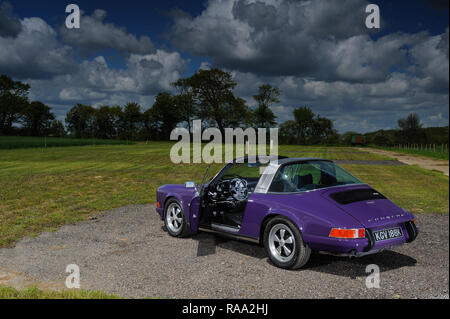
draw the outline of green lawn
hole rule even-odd
[[[95,139],[85,139],[65,138],[43,137],[33,137],[11,136],[0,136],[0,149],[34,148],[56,147],[71,146],[100,145],[113,145],[134,144],[126,141],[115,140]]]
[[[107,294],[103,292],[97,291],[73,290],[61,290],[55,291],[47,290],[43,291],[35,287],[30,287],[21,291],[11,287],[0,286],[0,299],[117,299],[121,298],[114,295]]]
[[[170,161],[169,154],[172,143],[164,142],[152,142],[148,144],[65,147],[0,150],[0,247],[10,246],[23,237],[36,235],[44,231],[53,230],[62,225],[85,219],[102,211],[130,204],[154,203],[156,189],[161,185],[171,183],[183,183],[189,180],[200,181],[206,165],[202,164],[189,164],[175,165]],[[439,213],[449,213],[449,179],[442,174],[408,166],[345,165],[344,167],[359,178],[375,187],[398,204],[414,212]],[[286,155],[290,157],[307,157],[311,156],[332,159],[379,160],[387,157],[362,152],[357,154],[354,148],[341,148],[280,146],[280,155]],[[211,170],[216,171],[223,165],[215,164]]]

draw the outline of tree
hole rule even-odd
[[[138,103],[132,102],[128,102],[125,106],[121,114],[120,123],[121,137],[127,139],[137,139],[138,131],[141,129],[143,120],[141,109],[141,107]]]
[[[14,122],[18,121],[20,117],[24,107],[28,104],[28,97],[30,86],[26,84],[19,81],[13,81],[9,76],[5,75],[0,75],[0,134],[7,134],[11,132],[12,126]]]
[[[68,131],[74,136],[78,138],[91,138],[95,136],[96,129],[95,122],[95,116],[96,110],[91,106],[79,104],[70,109],[66,116],[65,120],[67,125]]]
[[[327,143],[331,138],[335,136],[336,132],[333,127],[334,127],[333,121],[327,118],[326,118],[319,115],[313,120],[311,128],[311,138],[310,142],[314,144],[325,143]]]
[[[260,128],[269,128],[276,124],[276,117],[272,110],[270,109],[270,105],[274,103],[279,103],[278,97],[280,96],[280,91],[277,87],[273,87],[268,84],[266,84],[259,87],[259,94],[252,96],[258,104],[257,108],[255,109],[253,113],[255,124]]]
[[[120,106],[115,106],[111,107],[107,106],[102,106],[96,111],[95,116],[95,128],[96,132],[95,136],[98,138],[110,139],[118,137],[118,133],[121,117],[122,119],[122,110]]]
[[[181,93],[173,97],[173,103],[176,108],[182,122],[187,122],[188,131],[191,132],[192,121],[198,116],[198,112],[195,103],[192,93]]]
[[[298,137],[297,139],[298,133],[298,126],[296,121],[291,120],[285,122],[280,125],[280,136],[279,136],[281,145],[282,144],[294,144],[298,142]]]
[[[170,134],[177,124],[184,120],[182,113],[175,102],[174,98],[171,94],[166,92],[162,92],[157,95],[155,102],[151,109],[146,112],[146,116],[150,124],[149,126],[147,123],[146,127],[151,130],[155,133],[158,139],[169,140],[170,138]]]
[[[196,104],[195,97],[192,87],[189,86],[188,79],[180,79],[172,84],[179,92],[179,95],[174,96],[174,102],[180,113],[181,120],[187,123],[188,131],[191,132],[191,123],[193,119],[197,118],[200,114],[198,109],[198,105]]]
[[[224,110],[227,116],[221,120],[225,128],[233,128],[242,126],[246,127],[251,125],[252,119],[252,113],[246,104],[245,100],[241,98],[237,98],[233,96],[228,103],[224,103]]]
[[[412,130],[417,130],[421,128],[422,128],[422,124],[420,123],[420,119],[418,114],[416,113],[412,113],[408,115],[406,119],[402,119],[402,118],[398,120],[398,125],[401,129],[405,131]]]
[[[237,123],[241,124],[247,121],[249,111],[242,99],[236,98],[233,93],[236,83],[230,73],[215,68],[208,70],[200,70],[188,79],[181,79],[174,84],[177,85],[182,85],[188,88],[192,93],[199,107],[199,113],[202,118],[208,120],[217,125],[223,136],[226,127],[232,124],[236,125]]]
[[[403,119],[402,118],[398,120],[398,125],[402,130],[399,134],[399,140],[403,143],[421,143],[426,141],[426,137],[423,131],[421,131],[422,125],[419,117],[417,113],[412,113],[407,116],[407,118]]]
[[[306,107],[301,107],[294,110],[294,114],[295,120],[297,124],[298,132],[297,138],[298,142],[302,144],[306,144],[307,142],[308,137],[311,135],[313,122],[314,122],[314,114],[312,110],[308,107],[304,106]]]
[[[51,127],[53,120],[55,120],[55,115],[51,112],[51,108],[41,102],[35,101],[30,103],[25,106],[22,112],[22,116],[21,120],[25,130],[32,136],[41,136],[45,135],[47,130]]]
[[[394,144],[394,142],[390,135],[388,134],[383,130],[378,130],[374,135],[372,139],[372,141],[375,145],[382,146],[393,146]]]
[[[50,126],[47,131],[47,135],[49,136],[58,137],[65,137],[66,135],[66,131],[62,122],[58,120],[53,120],[50,125]]]

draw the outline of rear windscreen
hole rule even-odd
[[[329,196],[338,203],[343,205],[350,204],[356,202],[371,200],[382,199],[386,199],[386,197],[380,193],[373,189],[358,189],[354,190],[347,191],[334,193]]]

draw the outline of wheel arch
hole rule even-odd
[[[299,219],[297,218],[292,214],[282,211],[278,211],[280,212],[271,212],[266,215],[263,220],[260,227],[259,234],[259,244],[263,244],[264,237],[264,233],[267,223],[272,219],[276,217],[283,217],[287,219],[293,223],[298,229],[301,234],[303,228],[301,223]]]
[[[165,199],[164,201],[163,208],[163,216],[165,216],[166,209],[166,205],[169,200],[173,199],[177,200],[180,204],[182,206],[183,204],[181,203],[183,203],[181,199],[176,196],[175,194],[168,194]]]

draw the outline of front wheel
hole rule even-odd
[[[179,201],[175,199],[172,199],[167,202],[165,212],[165,217],[164,219],[165,227],[169,234],[174,237],[181,237],[185,236],[188,232],[188,227],[185,215],[182,206]]]
[[[303,267],[308,261],[311,254],[311,250],[304,242],[300,232],[296,225],[292,223],[289,219],[282,217],[275,217],[268,222],[265,228],[264,235],[264,247],[271,261],[278,267],[286,269],[297,269]]]

